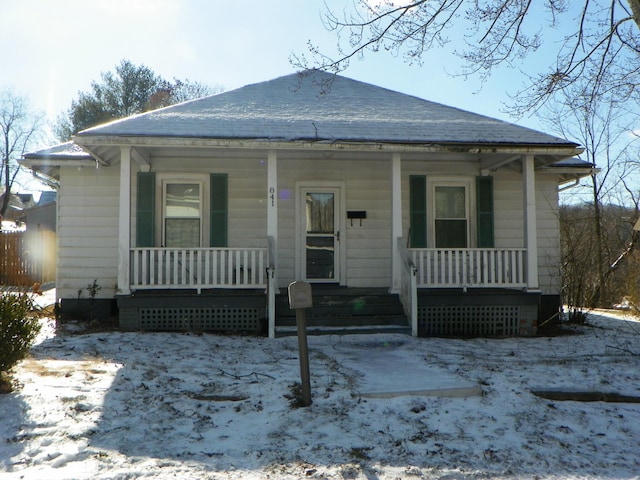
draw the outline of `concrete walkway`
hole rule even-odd
[[[340,342],[329,347],[322,342],[309,338],[309,349],[320,349],[324,354],[334,359],[344,367],[351,369],[357,373],[357,384],[353,393],[356,396],[371,398],[387,398],[410,395],[419,396],[468,397],[481,395],[482,391],[480,387],[454,375],[437,366],[428,364],[428,359],[417,365],[415,352],[407,352],[403,347],[404,343],[411,340],[399,335],[376,335],[360,336],[350,335],[341,337]]]

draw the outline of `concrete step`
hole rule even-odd
[[[313,336],[322,335],[345,335],[366,334],[395,333],[411,335],[411,327],[407,326],[389,325],[373,325],[369,326],[352,326],[338,327],[316,326],[307,326],[307,335]],[[275,331],[276,337],[293,336],[297,335],[297,326],[277,326]]]
[[[313,307],[305,310],[307,324],[310,329],[328,329],[341,331],[347,328],[374,329],[399,329],[408,328],[408,322],[398,295],[388,293],[387,289],[355,288],[349,288],[334,286],[312,286]],[[289,308],[288,298],[285,293],[276,297],[276,327],[296,328],[296,311]]]

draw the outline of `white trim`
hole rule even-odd
[[[165,185],[168,183],[196,183],[200,184],[201,212],[200,220],[201,232],[201,247],[205,247],[209,245],[210,227],[210,208],[209,204],[210,194],[210,188],[209,175],[204,173],[176,173],[156,172],[155,197],[155,202],[156,208],[154,213],[155,217],[154,222],[161,228],[156,228],[154,244],[160,246],[164,246],[164,233]]]
[[[535,174],[534,155],[526,155],[522,157],[523,168],[524,230],[525,246],[527,254],[526,264],[527,286],[528,290],[539,290],[538,259],[537,228],[536,196],[535,193]]]
[[[118,293],[124,295],[130,294],[130,267],[129,269],[130,256],[129,252],[130,248],[131,212],[131,147],[121,147],[120,162],[119,208],[118,230],[118,260],[117,283]]]
[[[166,241],[167,200],[166,190],[168,185],[180,184],[193,185],[198,185],[199,205],[199,210],[198,214],[199,224],[199,245],[193,245],[181,248],[200,248],[205,246],[205,232],[204,223],[205,211],[204,203],[206,181],[202,180],[169,179],[171,178],[162,180],[161,185],[161,245],[167,248]],[[168,217],[171,218],[183,218],[181,217]],[[181,247],[172,247],[176,249]]]
[[[475,177],[463,176],[443,176],[431,177],[426,175],[427,183],[427,207],[428,211],[427,220],[427,245],[435,247],[435,230],[436,212],[435,189],[438,187],[465,187],[465,200],[467,227],[467,248],[475,248],[477,241],[477,236],[475,233],[477,228],[475,219],[477,206],[476,204]]]
[[[438,153],[444,152],[467,153],[477,158],[485,154],[504,154],[523,155],[527,154],[544,155],[553,155],[564,158],[578,155],[585,150],[573,144],[559,145],[525,146],[494,144],[473,145],[421,144],[392,144],[373,142],[286,141],[241,139],[222,139],[182,137],[167,137],[100,135],[79,135],[74,137],[74,142],[85,149],[91,145],[108,146],[124,146],[128,145],[141,147],[160,146],[181,146],[195,148],[204,147],[281,150],[312,150],[386,152],[395,153],[410,152],[427,153],[431,152]]]
[[[267,317],[268,315],[268,334],[269,338],[275,338],[275,324],[276,320],[275,305],[275,294],[280,292],[275,291],[278,287],[278,199],[278,174],[277,170],[278,162],[276,151],[270,150],[267,156],[267,191],[265,192],[267,197],[267,244],[269,244],[269,237],[273,238],[273,250],[272,254],[275,258],[267,259],[274,268],[273,271],[269,271],[267,280],[268,284],[267,290],[268,294]]]
[[[267,190],[266,194],[267,198],[267,236],[273,237],[275,243],[276,257],[272,261],[275,267],[277,276],[278,261],[277,263],[278,239],[278,170],[277,165],[278,163],[276,151],[269,151],[267,161]],[[277,277],[276,282],[277,285]]]
[[[314,281],[312,280],[305,280],[305,270],[304,266],[305,252],[305,243],[303,230],[306,228],[303,221],[304,207],[303,190],[315,189],[322,190],[335,190],[336,194],[336,204],[334,214],[334,227],[339,236],[337,248],[338,252],[336,261],[338,271],[334,281],[341,285],[346,285],[346,258],[347,240],[345,220],[346,215],[345,182],[317,181],[301,181],[296,183],[295,226],[295,275],[297,280]]]
[[[392,211],[392,223],[391,227],[392,231],[392,250],[391,254],[392,266],[392,280],[390,293],[396,293],[400,292],[402,279],[401,262],[402,261],[397,240],[403,236],[402,227],[403,212],[402,211],[402,177],[401,154],[393,154],[391,161]]]

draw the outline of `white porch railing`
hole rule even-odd
[[[429,249],[411,249],[412,259],[417,269],[417,287],[422,288],[479,287],[500,288],[521,288],[526,287],[525,260],[526,249],[520,248],[501,249],[497,248],[481,249]]]
[[[215,288],[257,288],[266,287],[267,248],[131,248],[130,253],[130,286],[131,290],[142,289],[174,289],[189,288],[197,290]]]

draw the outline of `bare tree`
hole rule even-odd
[[[619,100],[637,95],[640,82],[640,0],[583,0],[579,2],[564,0],[420,0],[397,2],[389,0],[357,0],[352,8],[340,14],[327,8],[323,18],[326,29],[337,33],[337,55],[329,55],[309,41],[308,47],[312,57],[310,62],[304,54],[292,56],[291,61],[298,69],[317,68],[338,73],[347,68],[351,60],[372,52],[384,51],[403,56],[408,63],[421,62],[426,52],[434,48],[447,48],[452,43],[447,35],[455,32],[464,41],[461,49],[456,46],[452,53],[463,59],[462,75],[478,75],[484,79],[499,65],[522,68],[523,59],[543,46],[546,33],[561,32],[562,42],[544,46],[549,49],[549,64],[545,72],[523,72],[531,80],[525,89],[515,93],[514,114],[537,109],[549,96],[581,79],[589,79],[585,87],[593,91],[614,91]]]
[[[631,133],[636,116],[622,109],[619,103],[605,95],[595,96],[585,95],[584,82],[575,83],[569,90],[564,91],[539,114],[553,129],[566,138],[575,138],[585,147],[584,156],[587,161],[600,169],[600,173],[591,175],[588,182],[579,187],[586,195],[583,202],[572,201],[561,213],[560,222],[563,239],[563,272],[565,276],[565,294],[573,301],[582,300],[581,306],[595,307],[610,305],[613,297],[621,294],[612,287],[613,276],[630,257],[640,239],[631,228],[637,220],[638,194],[631,185],[638,182],[636,166],[631,159],[637,151],[637,140]]]
[[[32,112],[26,97],[20,96],[9,90],[0,92],[0,131],[2,135],[0,149],[1,162],[0,167],[1,187],[3,195],[0,205],[0,217],[4,216],[9,204],[13,185],[20,170],[17,160],[37,142],[42,132],[43,115]]]

